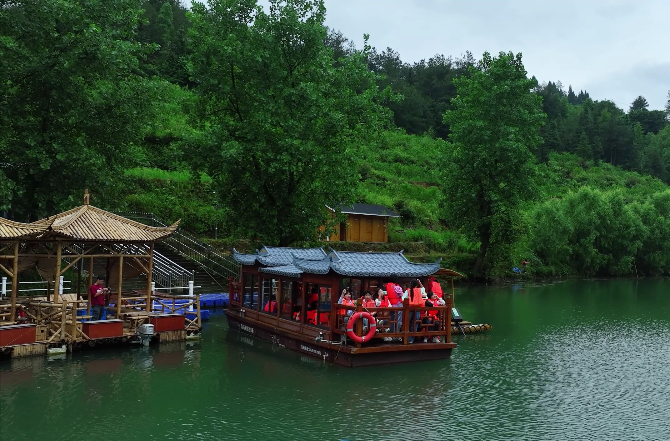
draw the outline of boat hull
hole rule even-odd
[[[245,317],[232,310],[225,311],[230,329],[259,338],[278,346],[283,347],[320,360],[348,367],[356,367],[421,361],[446,359],[450,357],[452,349],[456,347],[456,343],[425,343],[377,347],[365,347],[359,348],[315,341],[312,337],[286,331]]]

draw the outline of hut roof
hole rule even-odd
[[[8,239],[25,238],[38,236],[45,231],[46,227],[16,222],[0,217],[0,239]]]
[[[337,207],[340,212],[346,214],[354,214],[371,216],[390,217],[400,217],[399,214],[381,205],[365,204],[354,204],[350,205],[341,205]],[[328,207],[330,210],[335,211],[335,209]]]
[[[33,222],[29,226],[43,229],[43,233],[39,238],[45,238],[50,236],[61,237],[79,241],[141,242],[149,242],[164,239],[175,231],[178,225],[179,221],[168,227],[153,227],[125,218],[90,205],[84,205],[50,217]]]

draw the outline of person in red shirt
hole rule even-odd
[[[96,281],[89,289],[89,296],[91,307],[92,320],[94,321],[103,319],[102,318],[105,305],[105,295],[109,290],[103,286],[105,280],[104,276],[97,276]]]

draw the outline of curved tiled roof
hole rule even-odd
[[[331,270],[343,276],[356,277],[390,277],[395,276],[404,278],[409,277],[423,277],[433,274],[439,270],[441,259],[434,263],[424,264],[409,262],[401,252],[396,253],[382,252],[337,252],[331,249],[331,253],[319,262],[295,259],[293,264],[306,273],[325,274]]]
[[[261,272],[282,276],[289,277],[300,277],[302,271],[293,265],[284,265],[282,266],[266,267],[258,269],[260,273]]]
[[[423,277],[436,273],[440,268],[440,260],[434,263],[425,264],[409,262],[401,252],[394,253],[384,252],[338,252],[331,249],[328,254],[321,248],[302,248],[264,247],[259,251],[253,254],[242,254],[233,249],[233,255],[236,260],[243,265],[253,265],[257,263],[263,266],[259,271],[266,273],[298,278],[302,273],[313,274],[328,274],[331,270],[343,276],[354,277]]]
[[[84,205],[67,211],[29,224],[32,227],[40,228],[44,231],[40,238],[46,238],[50,236],[62,237],[73,240],[88,241],[133,242],[149,242],[164,239],[173,233],[177,228],[179,221],[168,227],[152,227],[123,217],[89,205]]]
[[[251,254],[242,254],[233,249],[233,258],[243,265],[253,265],[257,262],[265,266],[278,266],[291,265],[294,258],[301,258],[313,260],[322,260],[326,255],[325,251],[321,248],[304,248],[276,247],[264,246],[261,250]]]

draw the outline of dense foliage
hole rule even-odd
[[[393,49],[355,48],[343,34],[324,28],[325,9],[322,0],[272,0],[266,11],[253,0],[214,0],[188,9],[178,0],[0,0],[0,214],[19,221],[28,221],[79,205],[85,188],[91,189],[94,205],[115,211],[151,211],[170,222],[181,217],[183,227],[207,236],[217,230],[228,238],[255,239],[278,245],[315,237],[318,226],[332,220],[324,206],[353,201],[386,205],[403,216],[391,222],[390,241],[422,243],[421,249],[445,258],[445,265],[487,277],[515,276],[511,269],[527,258],[529,275],[669,275],[670,267],[670,92],[665,110],[650,110],[645,97],[637,97],[627,110],[556,82],[539,83],[527,76],[519,55],[484,56],[480,61],[468,52],[458,60],[441,54],[409,65]]]
[[[451,126],[449,151],[445,158],[446,162],[444,179],[445,199],[449,206],[447,213],[449,222],[481,245],[473,270],[474,274],[481,274],[489,246],[497,254],[490,259],[495,263],[509,263],[511,245],[519,238],[519,210],[522,204],[535,195],[535,166],[532,152],[541,141],[538,130],[543,126],[545,116],[541,111],[541,98],[531,92],[536,83],[527,77],[520,55],[501,53],[497,58],[485,53],[481,61],[469,69],[470,76],[455,79],[458,95],[452,102],[454,109],[446,112],[445,119]]]
[[[325,207],[353,202],[357,175],[346,170],[355,164],[351,148],[380,130],[384,111],[375,101],[377,94],[374,75],[365,67],[364,52],[354,52],[334,67],[332,53],[323,43],[326,36],[324,6],[319,2],[295,0],[282,7],[279,1],[271,0],[268,14],[252,0],[217,0],[205,5],[195,4],[193,11],[191,71],[200,100],[199,116],[206,141],[197,145],[193,165],[198,169],[205,169],[213,178],[223,204],[227,207],[226,222],[232,232],[285,246],[315,234],[318,227],[331,220]]]

